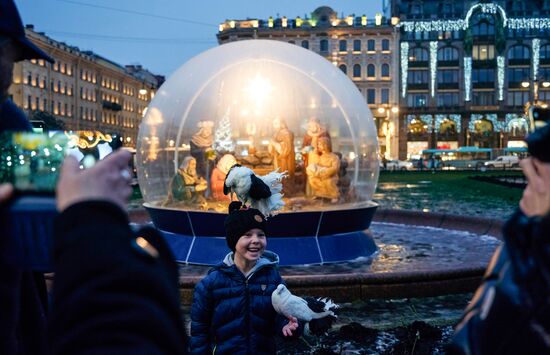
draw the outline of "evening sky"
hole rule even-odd
[[[140,64],[154,73],[167,76],[192,57],[210,48],[217,46],[216,36],[219,24],[227,19],[244,19],[249,18],[266,19],[270,16],[304,17],[320,6],[326,5],[332,7],[340,17],[353,14],[357,16],[366,15],[369,19],[382,10],[382,0],[276,0],[272,1],[258,0],[154,0],[15,0],[20,12],[24,24],[33,24],[35,31],[44,32],[53,39],[78,47],[82,50],[91,50],[100,55],[122,65],[129,64]]]

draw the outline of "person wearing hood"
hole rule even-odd
[[[195,288],[191,313],[191,354],[215,353],[220,354],[276,354],[275,338],[277,334],[293,338],[301,335],[304,327],[293,317],[287,319],[277,314],[272,305],[271,296],[273,292],[283,281],[277,268],[279,257],[274,253],[266,250],[267,243],[266,234],[267,221],[260,211],[252,208],[242,209],[242,203],[234,201],[229,206],[229,214],[224,223],[226,234],[226,241],[230,251],[222,262],[212,268],[206,277],[201,280]]]
[[[226,176],[230,169],[233,165],[238,164],[234,156],[230,154],[225,154],[219,161],[216,167],[212,173],[211,179],[212,199],[220,201],[230,201],[230,196],[224,195],[223,190]]]

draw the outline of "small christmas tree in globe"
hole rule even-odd
[[[228,108],[219,123],[219,125],[215,132],[215,138],[214,149],[219,152],[232,152],[234,149],[234,145],[231,138],[231,124],[229,118],[230,109]]]

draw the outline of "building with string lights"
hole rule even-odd
[[[399,155],[401,159],[415,157],[425,148],[453,149],[464,146],[499,148],[523,146],[523,141],[528,125],[524,115],[525,105],[535,104],[545,107],[550,100],[550,0],[468,1],[436,0],[392,0],[389,11],[399,21],[400,41],[399,45],[400,93]]]
[[[136,143],[138,128],[146,108],[164,78],[153,74],[137,65],[133,65],[124,67],[90,51],[82,51],[77,48],[55,40],[40,32],[34,31],[33,25],[27,25],[25,30],[27,38],[55,59],[55,64],[50,64],[42,60],[27,60],[16,63],[14,67],[13,82],[9,89],[9,94],[13,102],[27,113],[30,119],[41,120],[51,117],[46,124],[50,128],[63,128],[67,130],[95,130],[107,133],[115,133],[122,138],[126,146],[134,147]]]
[[[283,41],[308,49],[324,57],[342,70],[355,84],[362,94],[371,110],[376,121],[381,152],[389,159],[398,157],[398,98],[398,32],[388,19],[379,14],[375,18],[369,19],[365,16],[339,16],[332,8],[324,6],[318,8],[308,16],[292,18],[280,17],[265,19],[228,20],[220,24],[217,36],[219,44],[242,40],[265,39]]]

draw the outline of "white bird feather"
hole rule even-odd
[[[290,292],[284,284],[279,284],[275,291],[272,294],[272,304],[276,312],[288,318],[290,317],[294,317],[301,321],[308,322],[314,319],[318,319],[330,316],[336,317],[331,309],[338,308],[338,305],[334,304],[329,298],[319,299],[319,301],[325,302],[324,311],[320,312],[314,312],[308,305],[307,301],[300,297],[291,294]]]

